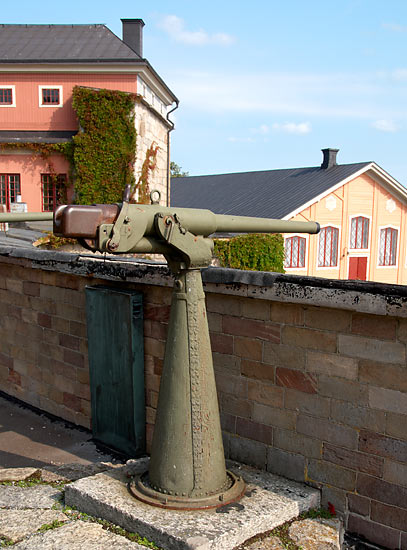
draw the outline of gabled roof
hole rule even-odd
[[[104,25],[100,24],[94,25],[30,25],[14,24],[12,25],[0,25],[0,63],[33,63],[38,62],[42,63],[69,62],[136,62],[142,58]]]
[[[218,214],[240,215],[281,219],[295,215],[297,211],[301,210],[339,184],[375,165],[371,161],[353,164],[337,165],[327,169],[319,167],[312,167],[226,174],[218,175],[171,178],[171,205],[175,206],[208,209]]]

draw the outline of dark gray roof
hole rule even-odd
[[[365,162],[353,164],[336,165],[328,169],[313,167],[215,175],[171,178],[171,206],[175,206],[208,209],[218,214],[224,214],[263,217],[281,219],[371,163]]]
[[[135,62],[141,60],[140,56],[136,53],[104,25],[16,25],[0,25],[0,63],[31,62],[106,62]]]
[[[58,143],[69,142],[78,131],[10,131],[0,130],[0,143]]]

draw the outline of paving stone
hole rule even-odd
[[[54,505],[60,501],[61,491],[52,487],[45,485],[40,485],[33,487],[0,486],[0,508],[17,509],[51,509]]]
[[[123,464],[115,465],[111,463],[97,462],[99,463],[85,464],[76,463],[59,465],[51,465],[46,468],[41,470],[41,479],[46,482],[63,481],[75,481],[84,477],[87,477],[119,466],[120,468]]]
[[[343,536],[343,528],[341,522],[338,520],[314,519],[307,519],[299,521],[293,522],[289,529],[289,536],[304,550],[339,550],[342,548]]]
[[[0,470],[0,482],[19,481],[24,481],[30,478],[40,478],[40,471],[36,468],[4,468]]]
[[[247,483],[247,490],[240,501],[216,510],[198,511],[188,511],[164,510],[157,507],[150,507],[131,497],[127,487],[128,479],[124,470],[118,469],[79,480],[65,487],[65,502],[88,514],[103,518],[132,532],[136,532],[168,550],[231,550],[246,540],[258,534],[272,529],[297,516],[306,509],[319,506],[319,492],[303,485],[274,475],[235,463],[229,462],[228,466],[237,475],[241,475]],[[144,459],[130,463],[133,473],[140,473],[145,470],[147,463]]]
[[[6,537],[14,542],[20,541],[29,535],[34,533],[43,525],[52,523],[54,521],[68,521],[67,516],[61,512],[54,510],[2,510],[0,516],[0,537]]]
[[[78,522],[68,524],[55,529],[49,530],[40,534],[36,534],[21,542],[12,547],[15,550],[95,550],[131,550],[145,550],[145,546],[142,546],[123,537],[109,532],[103,529],[101,525],[78,521]]]

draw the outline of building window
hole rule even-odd
[[[338,249],[339,233],[339,229],[334,227],[329,226],[321,229],[319,237],[318,262],[318,267],[336,267],[338,264]]]
[[[395,266],[397,263],[397,248],[398,230],[391,228],[385,228],[380,230],[379,257],[379,266]]]
[[[350,249],[367,249],[369,245],[369,219],[361,216],[358,216],[351,219],[350,245]]]
[[[48,212],[52,212],[61,202],[61,192],[63,188],[66,184],[67,179],[65,174],[60,174],[56,177],[50,174],[41,174],[42,202],[42,211]]]
[[[14,107],[15,105],[15,87],[13,86],[4,85],[0,86],[0,107]]]
[[[40,86],[39,89],[39,101],[40,107],[51,107],[62,106],[62,86],[56,86],[52,87]]]
[[[8,210],[10,210],[10,204],[12,203],[17,202],[17,196],[22,194],[21,193],[20,174],[0,174],[0,203],[5,204]]]
[[[305,268],[306,243],[306,239],[302,237],[294,236],[285,239],[285,260],[284,267],[289,268]]]

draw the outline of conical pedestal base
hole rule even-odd
[[[175,280],[171,311],[153,440],[149,472],[142,476],[131,485],[131,492],[136,498],[161,507],[188,509],[204,508],[220,506],[238,499],[242,496],[245,486],[244,481],[226,471],[217,397],[204,296],[200,270],[183,271]]]

